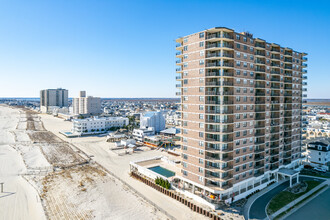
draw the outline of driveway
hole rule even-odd
[[[328,188],[327,190],[320,195],[315,198],[311,201],[309,202],[305,205],[301,207],[295,212],[286,218],[292,220],[311,219],[324,220],[328,220],[330,215],[329,205],[330,203],[330,189]]]
[[[285,182],[266,193],[261,196],[254,201],[250,208],[249,213],[249,219],[263,219],[267,218],[266,210],[265,210],[267,205],[272,198],[277,194],[284,190],[285,189],[289,186],[289,180]],[[300,181],[305,180],[312,180],[316,178],[311,177],[301,177],[300,175],[299,179]],[[316,179],[323,182],[325,180]]]

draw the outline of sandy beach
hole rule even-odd
[[[108,173],[100,166],[89,159],[87,155],[64,140],[45,129],[40,116],[32,112],[21,109],[15,109],[5,106],[0,106],[0,182],[4,182],[4,193],[0,193],[0,219],[10,220],[15,219],[129,219],[168,219],[168,217],[139,196],[123,183]]]

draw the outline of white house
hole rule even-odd
[[[100,117],[95,117],[93,118],[81,119],[77,119],[73,120],[73,125],[72,132],[78,134],[86,134],[99,133],[103,133],[113,127],[120,127],[127,126],[129,123],[129,119],[124,117],[106,117],[98,118]]]
[[[307,159],[309,163],[316,165],[324,165],[328,167],[329,167],[330,163],[330,145],[328,145],[322,142],[320,142],[316,141],[318,142],[313,142],[308,144],[307,151]]]
[[[134,129],[132,134],[134,139],[138,141],[143,142],[145,136],[150,136],[155,134],[155,131],[153,127],[150,127],[146,129]]]

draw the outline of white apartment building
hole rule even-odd
[[[73,114],[77,115],[82,114],[97,114],[102,113],[101,106],[101,100],[99,97],[95,97],[91,96],[86,97],[86,92],[84,91],[80,91],[80,94],[78,98],[73,98]]]
[[[320,142],[311,142],[313,143],[309,143],[307,149],[307,159],[309,163],[316,165],[324,165],[328,167],[329,167],[330,163],[330,145]]]
[[[153,127],[150,127],[148,128],[134,129],[132,134],[134,139],[138,141],[143,142],[144,138],[144,137],[148,136],[155,135],[155,131]]]
[[[163,112],[158,111],[156,112],[150,112],[142,113],[140,117],[140,128],[146,128],[153,127],[155,131],[156,132],[160,132],[160,131],[165,129],[165,118],[162,113]]]
[[[109,130],[113,127],[120,127],[127,126],[129,123],[129,119],[124,117],[105,117],[101,118],[95,117],[93,118],[81,119],[77,119],[73,120],[73,123],[72,132],[76,134],[88,134],[99,133],[103,133]]]

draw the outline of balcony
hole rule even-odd
[[[180,43],[178,43],[177,45],[176,43],[176,48],[179,48],[184,46]]]
[[[273,77],[272,76],[271,81],[278,81],[279,83],[280,79],[281,78],[277,78]]]
[[[182,60],[178,60],[177,59],[176,64],[182,65]]]
[[[265,84],[263,84],[257,83],[255,86],[255,88],[265,88]]]
[[[206,99],[205,104],[214,105],[220,105],[221,103],[221,101],[219,100],[207,100]]]
[[[258,92],[254,94],[257,96],[265,96],[265,93],[261,92]]]
[[[206,67],[221,67],[222,66],[221,63],[206,63]]]
[[[222,84],[224,86],[233,86],[233,82],[227,81],[223,81]]]
[[[220,82],[210,81],[212,82],[206,82],[205,85],[208,86],[220,86],[221,85]]]
[[[217,76],[221,76],[221,75],[220,71],[207,71],[205,75],[207,77]]]
[[[182,95],[181,92],[176,92],[176,96],[181,96]]]
[[[180,84],[176,84],[176,88],[181,88],[183,86]]]
[[[181,80],[183,78],[180,76],[176,76],[176,80]]]
[[[265,52],[263,51],[264,52],[256,51],[255,54],[257,56],[265,56]]]
[[[273,70],[272,69],[271,74],[280,74],[280,71],[277,71]]]
[[[304,62],[301,66],[304,68],[306,68],[308,65],[305,63]]]
[[[303,57],[302,60],[306,62],[308,59],[307,57]]]
[[[265,45],[260,43],[256,43],[255,46],[255,47],[264,48],[265,48]]]
[[[255,69],[256,72],[265,72],[265,68],[261,68],[257,67]]]
[[[265,80],[265,76],[256,76],[256,78],[254,79],[259,80]]]

